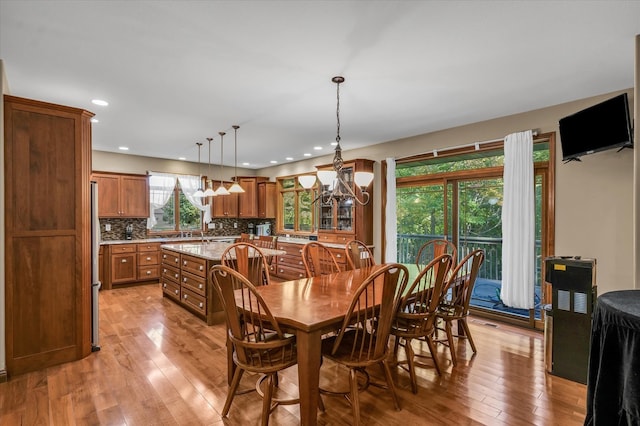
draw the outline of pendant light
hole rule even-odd
[[[198,142],[196,144],[198,147],[198,169],[199,177],[198,188],[196,191],[192,196],[196,198],[200,198],[204,197],[204,193],[201,187],[202,178],[200,170],[200,155],[201,147],[202,143]]]
[[[207,197],[215,196],[217,195],[213,189],[212,187],[213,185],[213,180],[211,177],[211,143],[213,139],[214,138],[208,137],[210,138],[205,138],[208,140],[209,144],[208,168],[208,178],[206,182],[207,189],[204,192],[204,196]],[[210,181],[210,186],[209,184]]]
[[[316,178],[321,182],[320,194],[313,202],[321,201],[323,205],[333,202],[338,204],[343,202],[354,201],[361,205],[367,204],[370,200],[370,195],[367,189],[374,177],[373,173],[369,172],[355,172],[353,181],[361,189],[362,199],[360,199],[350,185],[346,181],[345,173],[343,169],[343,162],[340,143],[341,139],[340,134],[340,84],[346,80],[341,76],[336,76],[332,78],[332,82],[336,84],[336,109],[337,129],[335,153],[333,161],[333,170],[327,170],[317,171],[316,176],[310,175],[299,176],[298,179],[301,186],[306,189],[310,189],[315,184]]]
[[[223,152],[223,136],[227,133],[223,132],[219,132],[220,137],[221,141],[221,151],[220,172],[220,186],[215,190],[216,194],[220,196],[229,195],[229,191],[224,187],[223,180],[223,170],[224,164],[223,166],[224,161]]]
[[[235,164],[234,177],[234,182],[232,186],[227,190],[231,193],[245,193],[244,189],[240,186],[238,182],[237,171],[237,129],[240,127],[237,125],[233,125],[234,133],[234,143],[235,149],[234,160]]]

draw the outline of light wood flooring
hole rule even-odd
[[[155,284],[100,292],[100,338],[101,350],[82,360],[15,377],[0,385],[0,425],[236,425],[259,424],[261,401],[255,392],[237,396],[224,423],[219,416],[227,393],[225,327],[221,325],[209,326],[172,302],[163,298],[159,284]],[[443,377],[438,377],[432,368],[418,369],[420,390],[417,395],[411,394],[408,374],[399,368],[394,372],[402,407],[401,411],[395,411],[388,391],[373,387],[361,395],[362,424],[373,425],[582,425],[585,414],[586,386],[544,373],[543,337],[540,333],[473,317],[469,324],[479,351],[475,357],[468,345],[458,345],[459,366],[451,367],[446,347],[439,347],[439,355],[444,367]],[[319,414],[319,425],[351,424],[351,410],[344,399],[324,396],[326,412]],[[298,425],[298,405],[279,406],[270,417],[271,425]],[[325,360],[321,373],[322,386],[339,386],[347,374]],[[296,371],[287,371],[280,382],[281,388],[295,392]],[[255,377],[247,376],[242,382],[247,388],[255,384]]]

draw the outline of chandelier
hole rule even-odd
[[[321,192],[313,202],[321,201],[322,204],[336,203],[337,204],[348,204],[354,201],[361,205],[367,204],[370,200],[370,195],[367,191],[367,188],[373,179],[374,174],[370,172],[356,172],[353,176],[353,181],[360,189],[362,196],[361,200],[354,190],[352,185],[347,180],[347,175],[343,169],[344,162],[341,155],[340,136],[340,94],[339,90],[340,86],[345,80],[343,76],[337,76],[332,78],[332,82],[336,83],[337,91],[337,106],[336,111],[337,125],[337,129],[335,153],[333,161],[333,170],[319,170],[316,175],[304,175],[297,177],[301,186],[306,189],[311,189],[316,182],[316,178],[320,181],[321,187]]]

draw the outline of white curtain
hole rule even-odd
[[[505,139],[504,146],[505,157],[504,162],[504,194],[502,210],[502,233],[503,237],[502,268],[502,283],[501,298],[504,304],[511,307],[526,309],[534,308],[535,237],[534,184],[533,159],[533,143],[532,130],[508,135]]]
[[[176,184],[176,176],[172,174],[156,172],[149,172],[150,213],[150,215],[147,220],[147,229],[152,229],[157,223],[154,212],[155,210],[164,206],[172,195]]]
[[[185,175],[179,175],[178,178],[182,191],[189,202],[195,207],[204,213],[203,219],[205,224],[211,222],[211,211],[208,205],[204,205],[203,202],[206,198],[197,198],[192,196],[201,186],[201,180],[199,176]]]
[[[396,175],[395,177],[396,167],[395,158],[386,158],[387,170],[386,178],[387,184],[386,203],[385,218],[386,216],[385,227],[385,245],[384,262],[397,262],[397,223],[396,200]]]

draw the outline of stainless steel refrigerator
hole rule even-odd
[[[99,340],[99,292],[101,285],[99,278],[99,259],[100,237],[100,225],[98,215],[98,186],[96,182],[91,182],[91,263],[91,322],[91,338],[92,352],[100,351]]]

